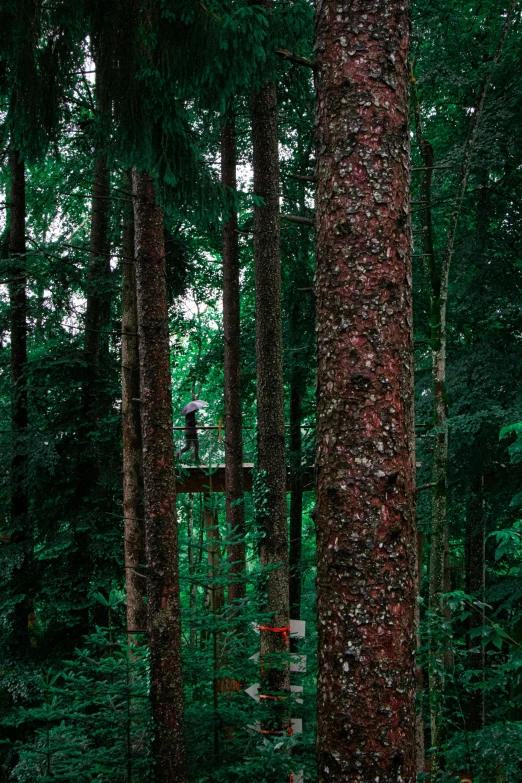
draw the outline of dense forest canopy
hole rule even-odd
[[[415,781],[509,783],[522,779],[522,141],[521,7],[518,0],[204,0],[0,0],[0,783],[225,782],[411,783]]]

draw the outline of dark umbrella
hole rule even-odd
[[[204,401],[200,400],[196,400],[189,403],[182,408],[181,415],[185,416],[194,411],[196,411],[202,408],[207,407],[208,403]]]

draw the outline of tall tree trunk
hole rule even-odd
[[[204,516],[206,539],[206,545],[208,568],[208,575],[209,581],[207,591],[207,605],[209,610],[214,614],[218,614],[222,609],[224,605],[224,588],[220,581],[221,553],[221,538],[219,530],[219,523],[218,516],[213,508],[212,501],[212,495],[206,494],[204,500]]]
[[[316,285],[318,348],[317,389],[317,495],[318,571],[317,575],[319,648],[317,755],[321,782],[412,783],[415,779],[415,614],[417,569],[414,491],[413,361],[409,203],[408,73],[409,21],[407,2],[370,3],[357,0],[341,5],[335,0],[322,0],[316,10],[317,94],[317,280]]]
[[[15,545],[21,549],[13,583],[18,596],[26,596],[17,607],[17,631],[21,639],[27,639],[28,616],[32,610],[32,606],[29,574],[32,560],[32,536],[29,529],[28,474],[28,443],[27,334],[27,303],[26,240],[25,235],[26,203],[25,166],[19,151],[12,151],[9,156],[11,183],[10,191],[9,234],[10,278],[9,289],[11,353],[10,357],[11,377],[11,421],[12,449],[10,483],[11,495],[11,545]]]
[[[447,519],[447,484],[448,436],[447,425],[445,328],[441,332],[440,265],[435,257],[432,212],[432,181],[434,161],[434,152],[431,143],[423,136],[420,107],[417,92],[414,87],[414,103],[416,138],[423,165],[420,190],[422,209],[420,215],[423,264],[430,291],[430,319],[432,354],[432,370],[434,397],[435,441],[435,452],[433,466],[432,521],[430,557],[429,601],[432,617],[436,618],[441,610],[440,602],[447,580],[448,540]],[[442,714],[444,703],[445,684],[444,669],[448,657],[435,622],[431,635],[431,651],[429,673],[431,746],[438,748],[442,743]],[[435,772],[439,767],[438,755],[435,759]]]
[[[191,492],[189,496],[187,514],[188,550],[189,575],[191,580],[189,591],[190,627],[190,649],[195,650],[197,646],[197,631],[195,625],[195,620],[197,596],[197,585],[195,581],[196,566],[196,562],[194,546],[194,496]]]
[[[472,483],[468,496],[466,511],[466,592],[473,597],[473,604],[469,619],[469,630],[483,626],[485,622],[484,614],[485,584],[485,542],[486,536],[483,494],[483,480],[481,476]],[[485,714],[484,691],[478,690],[469,697],[468,703],[467,730],[476,731],[484,727]],[[473,684],[480,684],[484,682],[485,670],[485,651],[480,638],[469,639],[468,668],[477,672],[477,676],[473,678]]]
[[[417,775],[425,772],[425,752],[424,723],[422,706],[423,690],[423,673],[422,666],[417,662],[415,669],[415,673],[417,697],[416,734],[416,765]],[[417,596],[420,596],[422,578],[424,542],[425,538],[424,533],[417,531],[417,570],[418,580],[416,588]],[[417,636],[416,641],[417,653],[421,647],[420,627],[420,604],[417,600],[415,608],[415,623]]]
[[[156,780],[160,783],[182,783],[185,779],[180,607],[173,430],[168,316],[166,293],[166,273],[162,210],[156,205],[154,181],[148,173],[133,171],[133,181],[137,294],[140,367],[140,386],[143,462],[147,580],[147,605],[151,676],[151,703],[155,732],[153,747]]]
[[[224,587],[220,580],[221,560],[221,541],[218,515],[213,508],[212,495],[205,495],[205,503],[204,508],[208,570],[207,607],[213,616],[215,625],[218,621],[219,616],[224,606]],[[219,694],[226,690],[226,680],[219,677],[219,669],[221,668],[222,634],[214,627],[209,635],[212,642],[213,670],[213,711],[214,715],[213,726],[213,747],[215,760],[219,759],[220,745],[220,729],[218,716]]]
[[[230,539],[228,546],[229,579],[227,600],[232,618],[236,614],[245,596],[245,535],[242,426],[240,333],[240,277],[237,212],[233,205],[223,227],[223,294],[225,437],[226,487],[226,514],[228,535]],[[223,186],[230,188],[230,197],[235,197],[237,187],[236,170],[237,160],[235,118],[229,114],[222,129],[221,142],[221,179]]]
[[[146,592],[145,569],[145,535],[143,501],[143,482],[140,398],[140,379],[135,257],[134,246],[134,218],[132,206],[126,206],[124,213],[122,260],[122,425],[123,447],[123,505],[125,540],[125,564],[127,607],[127,631],[143,631],[146,627],[146,605],[143,598]],[[129,171],[124,178],[124,190],[132,192],[132,177]]]
[[[271,617],[272,628],[289,628],[289,595],[288,540],[286,513],[286,479],[282,331],[279,205],[279,175],[277,97],[275,84],[268,84],[253,95],[251,112],[252,128],[254,193],[263,199],[263,205],[254,206],[254,264],[255,268],[258,458],[258,475],[261,491],[265,499],[259,518],[265,533],[260,545],[260,558],[262,566],[268,567],[266,608]],[[288,633],[261,629],[260,657],[265,663],[265,687],[272,696],[288,691],[289,686],[288,667],[275,664],[274,654],[278,657],[288,649]],[[283,712],[284,701],[267,701],[273,708],[275,718],[274,727],[281,725],[276,715]],[[272,10],[272,0],[263,0],[257,4],[268,10]]]
[[[102,414],[104,393],[101,372],[102,355],[108,344],[108,328],[110,321],[110,290],[111,280],[109,235],[108,228],[110,197],[110,176],[106,161],[105,151],[99,150],[95,153],[94,170],[94,178],[92,192],[92,210],[90,236],[90,258],[87,275],[87,296],[85,318],[85,338],[84,347],[86,366],[86,378],[83,388],[83,407],[88,427],[92,427],[93,423],[97,423]]]
[[[289,592],[290,614],[293,619],[300,619],[301,613],[301,574],[302,530],[303,485],[302,476],[302,403],[303,387],[301,374],[298,370],[294,370],[291,375],[290,384],[290,484],[291,488],[290,509],[289,580]]]
[[[289,555],[290,581],[289,589],[290,597],[290,615],[292,619],[300,619],[301,611],[302,575],[301,571],[303,496],[302,443],[303,396],[306,390],[306,370],[304,366],[306,359],[303,353],[310,346],[315,334],[309,325],[314,323],[315,302],[311,301],[308,293],[305,294],[307,305],[303,305],[303,291],[296,292],[295,286],[309,287],[310,283],[309,259],[312,248],[313,237],[307,229],[301,229],[295,247],[294,268],[292,272],[293,287],[288,292],[287,306],[289,313],[290,351],[292,356],[290,364],[289,382],[290,390],[290,415],[289,460],[291,493],[290,500],[290,532]],[[310,133],[307,146],[304,150],[301,138],[298,139],[298,169],[304,172],[302,176],[306,176],[314,143],[313,133]],[[305,180],[300,180],[296,202],[296,213],[302,216],[306,214],[306,193]],[[297,640],[291,639],[291,652],[297,652]],[[307,328],[303,330],[303,321],[307,321]]]

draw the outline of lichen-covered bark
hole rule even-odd
[[[182,783],[185,779],[180,607],[173,432],[169,337],[162,210],[156,205],[154,182],[149,174],[133,170],[133,181],[136,267],[140,369],[140,386],[143,462],[147,578],[147,606],[151,677],[151,703],[155,732],[153,751],[155,763],[155,778],[158,783]]]
[[[321,1],[316,7],[317,106],[316,110],[317,148],[317,420],[318,646],[319,651],[317,751],[321,783],[412,783],[415,779],[415,681],[414,677],[416,566],[413,437],[413,358],[411,301],[411,241],[409,223],[408,71],[409,19],[407,0]]]
[[[123,506],[125,541],[125,566],[127,609],[127,627],[129,631],[143,631],[146,627],[146,606],[143,599],[146,592],[145,571],[145,538],[143,498],[142,446],[140,404],[140,380],[135,258],[134,245],[134,218],[132,206],[127,204],[124,212],[122,257],[122,428],[123,450]],[[132,192],[132,179],[130,171],[124,178],[124,190]]]
[[[257,411],[258,433],[258,467],[262,484],[266,491],[266,500],[261,520],[266,534],[260,543],[260,557],[262,565],[271,567],[267,575],[267,610],[272,616],[273,627],[287,627],[289,623],[288,540],[286,513],[286,481],[282,339],[279,204],[279,169],[277,113],[277,94],[275,84],[268,84],[253,95],[251,110],[252,126],[254,193],[264,200],[263,206],[254,206],[254,253],[256,308]],[[281,655],[289,648],[284,634],[261,630],[261,657],[267,662],[274,653]],[[271,692],[285,691],[289,686],[288,667],[265,666],[267,685]],[[271,0],[263,0],[260,5],[271,11]]]
[[[17,595],[25,596],[17,606],[17,632],[23,640],[27,639],[28,614],[33,610],[30,595],[30,572],[32,557],[32,535],[29,529],[28,474],[28,456],[27,445],[28,423],[27,352],[27,303],[26,240],[25,236],[26,200],[25,167],[19,151],[11,151],[9,157],[11,181],[10,188],[9,231],[9,269],[10,279],[9,288],[10,322],[11,416],[12,447],[10,485],[11,497],[11,545],[19,548],[18,563],[13,575],[13,586]]]
[[[244,507],[242,421],[241,390],[240,321],[240,278],[237,212],[232,207],[223,228],[223,295],[225,442],[226,484],[226,513],[228,533],[230,540],[228,545],[229,579],[227,599],[233,616],[238,604],[245,597],[245,532]],[[234,195],[237,187],[236,170],[236,135],[234,118],[230,115],[223,126],[221,138],[221,182]]]

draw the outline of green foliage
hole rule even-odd
[[[123,524],[121,506],[120,340],[121,212],[130,195],[121,185],[121,171],[133,164],[153,171],[164,210],[175,423],[182,406],[194,396],[209,401],[201,420],[214,426],[224,416],[221,287],[221,223],[232,200],[240,223],[242,383],[245,462],[255,462],[255,305],[252,260],[252,208],[263,203],[251,190],[250,94],[272,79],[278,84],[282,213],[313,217],[315,156],[313,79],[310,70],[277,57],[277,48],[313,58],[313,3],[308,0],[277,0],[271,13],[247,0],[188,0],[127,3],[122,0],[0,0],[0,117],[3,163],[8,144],[19,148],[27,163],[27,246],[29,427],[24,444],[29,458],[30,533],[34,557],[28,577],[37,623],[20,631],[20,612],[26,597],[15,578],[21,555],[10,518],[10,308],[6,285],[0,286],[0,633],[0,705],[2,774],[14,781],[146,781],[153,777],[146,646],[127,646],[124,631]],[[430,492],[418,492],[418,525],[427,534],[421,590],[421,644],[418,661],[425,675],[420,704],[428,727],[428,633],[438,639],[445,656],[435,663],[445,678],[445,781],[465,766],[479,783],[520,779],[522,695],[522,638],[521,497],[522,429],[522,413],[522,223],[520,39],[512,34],[493,80],[475,148],[456,241],[448,304],[448,343],[450,591],[444,596],[445,615],[432,616],[428,610]],[[259,680],[257,624],[271,620],[263,611],[265,572],[257,561],[267,502],[265,476],[255,473],[253,494],[246,494],[247,599],[232,623],[225,607],[211,611],[209,593],[228,589],[224,499],[210,492],[212,474],[224,458],[224,445],[211,430],[201,435],[201,454],[210,490],[203,500],[178,497],[186,728],[190,781],[279,781],[300,768],[313,781],[316,682],[314,497],[305,494],[302,573],[307,636],[298,649],[308,657],[306,674],[292,674],[292,682],[304,686],[304,705],[293,705],[304,724],[303,736],[283,737],[281,750],[249,727],[267,715],[243,690]],[[477,89],[497,43],[503,16],[499,4],[416,0],[412,5],[414,71],[420,99],[424,134],[434,147],[433,203],[435,253],[444,247],[461,154]],[[314,464],[314,239],[309,227],[281,224],[286,422],[290,421],[290,399],[300,399],[303,444],[292,466]],[[105,149],[112,174],[108,213],[111,248],[110,310],[98,383],[107,405],[95,423],[85,420],[81,393],[89,374],[84,351],[93,155]],[[433,446],[429,295],[420,254],[420,203],[412,204],[414,303],[418,484],[431,483]],[[467,583],[468,509],[479,485],[486,524],[486,595],[473,595]],[[223,193],[218,182],[219,141],[224,112],[236,114],[240,180],[238,194]],[[217,569],[209,566],[204,504],[211,505],[221,537]],[[486,726],[478,732],[468,731],[470,704],[479,691],[486,697]],[[0,231],[7,226],[8,170],[0,169]],[[485,650],[484,679],[473,663],[472,651]],[[413,202],[419,202],[419,172],[412,171]],[[10,260],[1,258],[1,280],[9,279]],[[235,691],[218,690],[226,678],[236,684]],[[414,170],[422,164],[413,143]]]
[[[49,671],[37,681],[40,699],[34,706],[19,706],[15,708],[13,721],[18,733],[31,739],[12,743],[18,760],[12,771],[12,780],[23,782],[77,781],[83,783],[100,780],[109,781],[146,781],[151,779],[151,757],[150,752],[151,724],[148,702],[148,668],[146,648],[128,644],[112,629],[98,629],[86,638],[84,646],[76,651],[74,659],[65,663],[65,668],[58,672]]]

